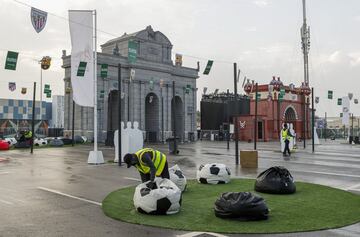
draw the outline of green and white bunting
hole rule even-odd
[[[328,94],[328,99],[333,99],[333,91],[330,91],[329,89]]]
[[[77,72],[77,76],[82,77],[84,77],[86,69],[87,63],[88,62],[84,62],[80,61]]]
[[[342,99],[340,98],[338,98],[337,103],[337,105],[342,105]]]
[[[101,64],[101,78],[106,78],[108,73],[108,64]]]
[[[52,91],[48,89],[48,91],[46,93],[46,98],[51,98]]]
[[[5,65],[5,69],[10,70],[16,70],[16,68],[18,57],[18,52],[8,51],[7,54]]]
[[[49,84],[45,84],[44,87],[44,91],[42,92],[46,94],[50,91],[51,93],[50,86]]]
[[[137,59],[137,53],[138,43],[134,41],[129,41],[128,44],[128,61],[131,63],[135,63]]]
[[[211,68],[213,64],[213,61],[212,60],[208,60],[207,65],[203,73],[204,75],[208,75],[210,72]]]

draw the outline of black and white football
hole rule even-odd
[[[180,211],[182,196],[181,190],[174,184],[171,180],[167,179],[156,178],[155,180],[157,188],[153,189],[148,188],[146,185],[149,181],[145,183],[141,183],[136,187],[133,199],[136,210],[141,213],[156,215],[165,215],[174,214]]]
[[[209,164],[201,165],[197,171],[197,179],[199,183],[208,184],[222,184],[230,182],[231,171],[230,170],[226,165],[218,163],[213,163]]]
[[[186,189],[187,184],[187,180],[183,173],[179,167],[178,165],[174,165],[173,167],[169,168],[170,180],[175,183],[182,192],[184,192]]]

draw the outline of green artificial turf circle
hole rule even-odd
[[[129,187],[117,190],[109,194],[104,200],[102,204],[103,210],[106,215],[115,219],[130,223],[182,230],[227,233],[280,233],[310,231],[337,228],[356,223],[360,221],[360,196],[341,190],[325,186],[300,182],[296,182],[296,186],[297,190],[295,194],[285,195],[263,194],[254,191],[254,180],[250,179],[233,179],[229,184],[213,185],[200,184],[193,180],[188,181],[187,189],[183,194],[181,211],[175,215],[158,216],[142,214],[136,211],[133,204],[133,196],[135,187]],[[214,212],[214,203],[221,193],[226,192],[242,192],[249,191],[257,194],[263,197],[269,209],[269,219],[260,221],[244,221],[216,218]]]

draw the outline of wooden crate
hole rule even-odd
[[[240,164],[242,168],[258,168],[258,152],[255,150],[240,150]]]

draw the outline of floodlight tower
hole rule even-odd
[[[301,35],[301,43],[304,59],[304,80],[305,86],[309,86],[309,74],[308,59],[308,55],[310,48],[310,28],[311,27],[307,26],[306,19],[306,0],[302,0],[303,10],[303,24],[300,31]]]

